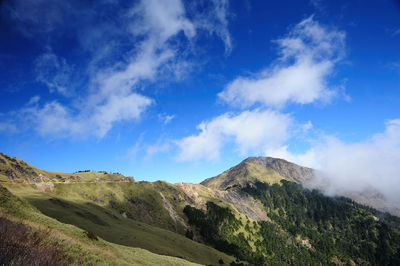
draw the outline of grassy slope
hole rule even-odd
[[[17,222],[21,222],[35,229],[42,229],[49,230],[53,241],[61,244],[64,248],[67,259],[73,264],[86,265],[196,265],[185,260],[177,258],[155,254],[143,249],[124,246],[116,244],[100,239],[98,241],[90,240],[86,235],[84,231],[75,226],[62,223],[43,214],[23,199],[17,197],[4,188],[0,186],[0,215],[4,216]]]
[[[86,172],[79,172],[71,174],[69,173],[55,172],[39,169],[19,159],[0,153],[0,182],[33,182],[50,181],[55,182],[78,181],[82,181],[86,182],[106,180],[132,180],[118,173],[111,173],[90,171]]]
[[[205,245],[190,240],[182,236],[166,230],[126,218],[108,206],[107,198],[122,202],[128,197],[142,198],[149,202],[154,202],[152,208],[158,206],[163,210],[160,200],[150,188],[155,185],[148,183],[87,183],[83,184],[55,184],[53,192],[39,192],[34,185],[7,185],[11,192],[29,202],[47,216],[52,217],[65,224],[70,224],[85,230],[90,230],[105,240],[116,244],[133,247],[139,247],[158,254],[180,257],[195,262],[205,264],[216,264],[221,257],[226,262],[231,262],[232,258]],[[168,217],[168,213],[161,213],[160,220],[169,222]],[[161,183],[155,186],[163,186]]]

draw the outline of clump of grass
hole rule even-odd
[[[13,222],[3,217],[0,217],[0,265],[65,265],[66,263],[63,257],[63,250],[53,245],[48,240],[49,231],[33,231],[23,224]]]
[[[92,240],[96,240],[96,241],[98,240],[98,236],[94,233],[91,231],[87,231],[85,232],[87,237]]]

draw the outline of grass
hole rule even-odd
[[[147,259],[153,253],[180,258],[197,263],[218,265],[218,260],[222,258],[226,262],[231,262],[233,258],[210,247],[193,241],[183,236],[161,228],[127,218],[121,215],[118,209],[111,208],[110,201],[123,203],[128,198],[139,198],[151,203],[151,207],[155,212],[159,206],[160,213],[159,218],[164,223],[174,223],[167,212],[162,206],[162,201],[152,189],[154,185],[145,182],[141,183],[101,183],[69,184],[55,184],[53,192],[39,192],[34,185],[7,185],[8,190],[33,206],[27,214],[21,218],[32,221],[36,224],[45,224],[74,239],[89,241],[89,248],[93,244],[82,231],[90,231],[102,238],[99,243],[107,243],[107,246],[111,246],[114,254],[124,249],[133,247],[140,248],[140,253],[137,249],[124,251],[138,257],[141,253]],[[8,209],[13,216],[13,208],[19,209],[19,202],[11,204]],[[155,186],[162,186],[166,191],[171,189],[167,184],[156,184]],[[166,197],[173,197],[173,192],[169,195],[165,191]],[[127,258],[125,254],[122,258]]]
[[[85,231],[75,226],[62,223],[54,219],[44,215],[26,201],[17,197],[1,186],[0,187],[0,216],[5,217],[15,223],[22,223],[29,227],[34,231],[50,231],[53,242],[63,247],[64,257],[73,265],[195,265],[195,264],[179,258],[159,255],[140,248],[135,248],[111,243],[100,238],[96,241],[90,240]]]
[[[90,171],[86,171],[74,173],[69,173],[55,172],[39,169],[23,161],[13,157],[8,156],[4,154],[0,153],[0,182],[39,182],[43,181],[45,182],[49,181],[54,182],[80,182],[84,181],[85,182],[104,181],[131,180],[131,178],[127,178],[122,175],[118,173],[113,173]]]

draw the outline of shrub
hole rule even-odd
[[[66,263],[64,259],[62,250],[48,240],[49,231],[34,231],[22,224],[13,222],[3,217],[0,217],[0,265],[65,265]]]
[[[88,238],[92,240],[96,240],[96,241],[98,240],[98,236],[94,233],[90,231],[87,231],[85,232]]]

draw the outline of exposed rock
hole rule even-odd
[[[183,225],[186,228],[188,228],[188,226],[183,218],[178,215],[178,214],[171,203],[170,202],[160,191],[159,193],[162,199],[164,208],[168,211],[171,217],[174,221],[175,223],[179,223]]]
[[[198,209],[206,210],[206,203],[208,198],[217,198],[221,200],[229,203],[241,213],[249,217],[254,220],[260,221],[261,220],[270,221],[266,213],[263,209],[260,203],[259,203],[246,193],[240,191],[239,187],[235,187],[225,190],[220,190],[208,188],[200,184],[180,183],[174,184],[181,189],[188,197],[190,200],[186,201],[184,205],[189,205]]]
[[[208,194],[212,195],[213,193],[211,190],[199,184],[183,183],[176,183],[175,185],[187,196],[184,198],[179,198],[179,199],[183,204],[184,205],[189,205],[198,209],[201,209],[206,210],[206,202],[205,202],[203,197],[198,193],[202,191],[204,195]]]
[[[43,192],[50,192],[54,190],[54,184],[52,183],[36,183],[38,184],[34,184],[36,185],[36,189]]]
[[[254,220],[259,221],[263,220],[264,221],[271,221],[262,207],[260,203],[253,198],[247,194],[241,191],[239,187],[234,187],[224,191],[219,190],[215,191],[215,195],[220,199],[227,202],[231,203],[239,212],[249,217]]]

